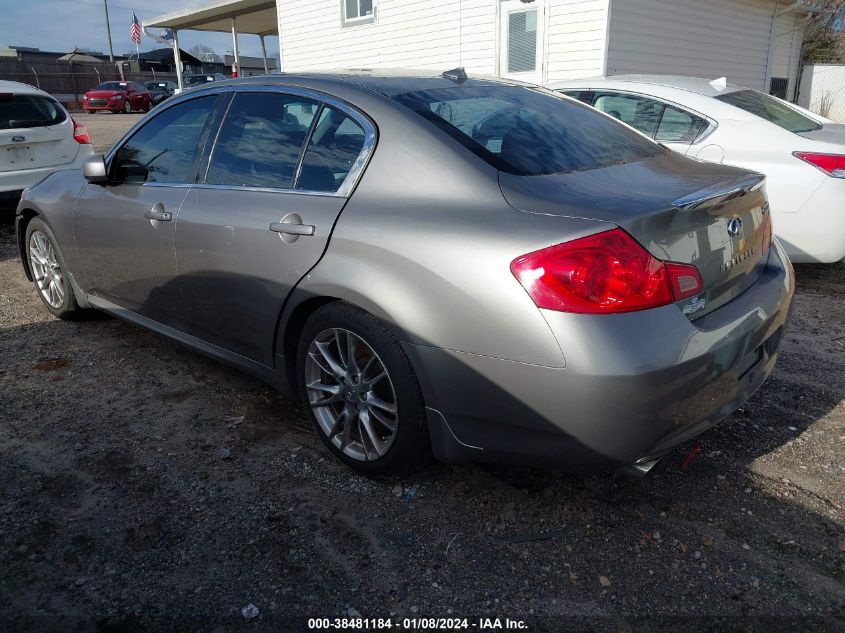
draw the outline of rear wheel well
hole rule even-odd
[[[26,253],[25,243],[27,226],[32,219],[39,216],[35,210],[27,208],[19,211],[20,218],[18,226],[18,233],[17,238],[19,251],[21,255],[22,263],[27,278],[32,281],[32,273]]]
[[[285,324],[283,333],[281,353],[283,354],[286,372],[287,387],[292,395],[297,396],[299,392],[296,368],[296,356],[300,337],[307,321],[312,314],[325,305],[342,300],[335,297],[325,296],[311,297],[296,306]]]

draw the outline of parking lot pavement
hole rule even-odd
[[[101,153],[106,151],[133,125],[144,115],[140,113],[124,114],[113,114],[109,112],[100,112],[95,114],[85,113],[73,113],[73,117],[78,122],[87,126],[91,135],[95,152]]]

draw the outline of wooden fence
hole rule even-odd
[[[28,62],[13,58],[0,58],[0,80],[11,80],[35,86],[49,93],[66,106],[72,108],[78,107],[84,93],[103,81],[118,80],[130,80],[142,83],[159,79],[167,79],[175,81],[176,77],[175,73],[167,73],[145,72],[137,73],[122,71],[119,63],[105,62],[101,63],[67,62],[58,61],[50,62]]]

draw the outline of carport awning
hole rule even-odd
[[[242,34],[267,35],[278,35],[278,22],[275,0],[226,0],[196,9],[182,9],[143,22],[144,27],[150,29],[164,29],[230,32],[232,28],[231,22],[233,17],[237,19],[237,31]]]

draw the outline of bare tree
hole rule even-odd
[[[188,50],[189,53],[198,59],[203,62],[219,62],[223,60],[213,49],[205,45],[200,44],[192,47]]]
[[[845,62],[845,0],[817,0],[812,4],[820,11],[811,15],[805,30],[803,53],[803,61],[808,64],[822,62]]]

